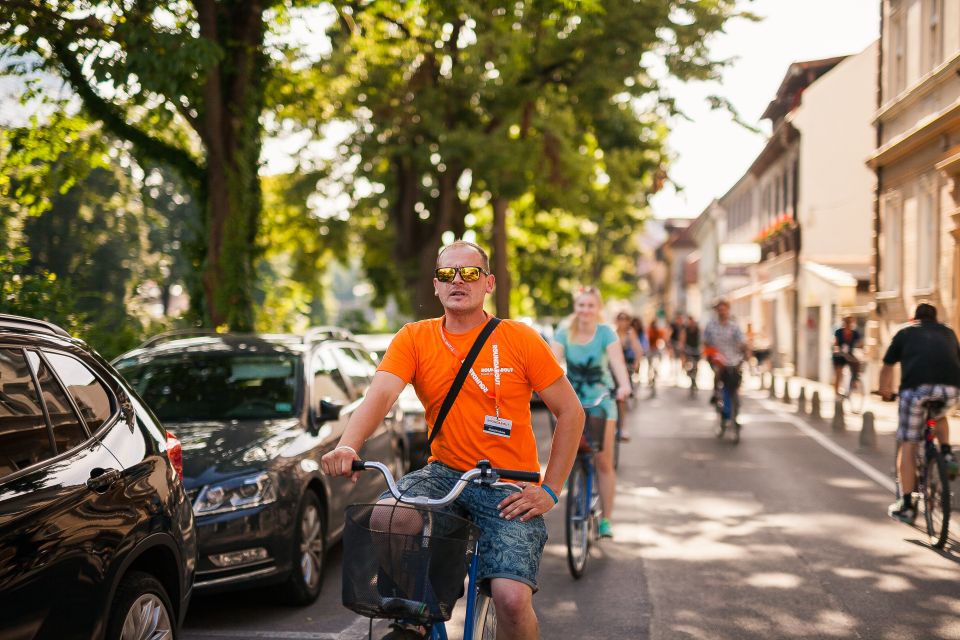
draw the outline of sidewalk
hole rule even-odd
[[[806,403],[806,413],[809,414],[814,391],[818,392],[820,399],[820,408],[822,420],[829,422],[833,420],[836,397],[830,384],[795,376],[791,376],[788,380],[791,402],[795,406],[801,389],[805,389]],[[883,402],[879,396],[868,392],[864,404],[863,413],[872,412],[875,419],[874,428],[877,433],[892,434],[896,432],[898,420],[898,402]],[[859,432],[862,425],[862,414],[856,414],[846,411],[844,415],[846,430]],[[777,399],[783,398],[783,376],[775,370]],[[759,389],[759,378],[752,377],[753,384]]]

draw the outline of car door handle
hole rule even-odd
[[[86,483],[89,488],[98,491],[104,491],[120,479],[121,475],[120,470],[112,469],[95,468],[91,470],[90,476]]]

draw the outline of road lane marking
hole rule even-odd
[[[896,487],[893,479],[839,445],[831,439],[809,425],[798,417],[787,412],[787,410],[767,399],[757,399],[768,410],[778,415],[833,454],[845,461],[882,487],[891,493],[895,493]]]

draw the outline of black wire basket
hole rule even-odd
[[[397,619],[426,624],[449,620],[456,602],[463,593],[465,576],[479,536],[479,529],[470,521],[452,514],[413,506],[357,504],[347,508],[343,544],[343,565],[342,598],[344,606],[365,617]]]

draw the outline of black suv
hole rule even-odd
[[[351,413],[357,408],[375,372],[375,361],[348,333],[332,328],[317,328],[303,337],[287,335],[254,335],[176,332],[159,336],[115,360],[115,364],[169,429],[177,433],[183,442],[185,482],[197,522],[199,549],[196,588],[198,592],[276,583],[280,597],[289,604],[308,604],[316,599],[321,588],[326,549],[342,534],[346,504],[375,501],[384,487],[378,474],[361,474],[358,482],[322,475],[319,463],[321,456],[335,447]],[[393,416],[380,425],[363,448],[361,456],[392,463],[395,472],[403,468],[404,438]]]
[[[0,612],[0,637],[5,639],[90,638],[113,640],[154,637],[174,637],[189,603],[196,561],[196,542],[193,517],[181,479],[180,443],[164,431],[155,418],[115,371],[86,345],[51,323],[0,314]]]

